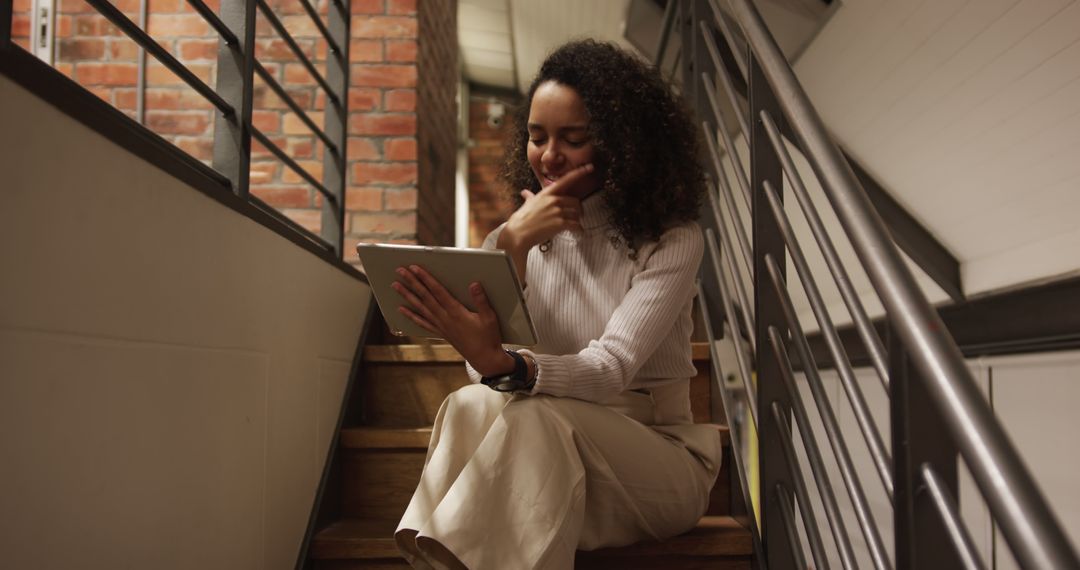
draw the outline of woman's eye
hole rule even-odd
[[[531,138],[530,137],[529,142],[534,145],[540,145],[545,143],[546,139],[535,138]]]
[[[588,143],[588,139],[577,141],[572,140],[568,140],[567,143],[571,145],[573,147],[578,148],[582,147]]]

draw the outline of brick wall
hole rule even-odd
[[[509,129],[513,106],[517,104],[520,98],[503,95],[486,94],[480,89],[474,89],[470,97],[469,108],[468,184],[470,204],[469,243],[470,247],[478,247],[489,232],[508,218],[513,209],[508,190],[498,177],[504,154],[504,142]],[[496,124],[488,118],[499,114],[499,105],[502,109],[502,119]]]
[[[417,88],[417,151],[419,159],[419,203],[417,234],[420,243],[435,245],[454,245],[454,195],[457,145],[457,114],[456,98],[459,76],[456,24],[457,4],[456,0],[422,0],[419,4],[420,43],[418,57],[418,71],[423,80]]]
[[[350,83],[346,191],[345,260],[356,262],[352,244],[358,241],[448,243],[452,240],[454,155],[457,146],[455,98],[457,81],[456,2],[448,0],[371,0],[351,0]],[[138,46],[82,0],[58,0],[56,12],[55,67],[128,115],[135,118]],[[208,102],[150,56],[145,93],[146,126],[208,164],[212,161],[213,110]],[[217,35],[184,0],[147,0],[150,14],[147,32],[213,88],[216,79]],[[321,227],[321,195],[258,143],[252,142],[251,193],[317,234]],[[322,143],[256,75],[252,123],[317,179],[322,179]],[[325,94],[260,13],[257,19],[256,57],[318,125],[322,125]],[[268,0],[273,9],[321,74],[325,74],[326,43],[297,0]],[[29,44],[30,0],[14,0],[13,38],[25,48]],[[139,0],[114,0],[114,5],[137,22]],[[329,0],[313,2],[325,18]],[[423,221],[418,223],[417,206],[427,202]],[[206,1],[215,11],[219,0]]]

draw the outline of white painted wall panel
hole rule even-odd
[[[0,255],[5,273],[0,285],[0,432],[0,511],[0,548],[8,566],[24,568],[276,568],[293,566],[306,527],[349,368],[371,296],[367,286],[273,232],[223,206],[127,152],[5,79],[0,77],[0,122],[11,135],[0,139],[0,168],[5,174],[6,209],[0,210]]]

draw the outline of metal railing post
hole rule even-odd
[[[251,143],[251,123],[253,99],[254,49],[255,29],[255,0],[245,0],[241,2],[223,2],[219,14],[220,19],[233,33],[238,41],[231,45],[224,37],[219,40],[216,92],[237,111],[235,117],[228,117],[219,111],[215,113],[213,167],[230,180],[234,193],[242,197],[248,196],[249,186]]]
[[[348,110],[347,92],[349,79],[349,37],[350,19],[347,0],[343,2],[330,2],[328,9],[328,32],[334,43],[328,42],[326,70],[328,83],[334,91],[332,98],[328,94],[324,117],[324,133],[335,142],[336,150],[324,146],[323,184],[336,198],[336,205],[329,200],[322,200],[322,216],[321,231],[323,239],[332,245],[339,256],[343,253],[345,202],[345,188],[347,176],[347,160],[346,153]]]
[[[6,0],[0,3],[0,51],[7,49],[11,46],[11,36],[13,21],[13,2]]]
[[[952,569],[965,567],[958,556],[945,525],[933,504],[921,474],[921,466],[929,463],[953,497],[959,497],[957,477],[958,452],[939,411],[902,344],[897,331],[890,326],[888,333],[888,345],[893,452],[895,563],[895,568]]]
[[[777,223],[769,206],[763,186],[767,180],[773,188],[782,188],[782,166],[772,147],[760,118],[762,110],[774,115],[781,111],[756,58],[749,60],[749,101],[751,125],[748,141],[751,159],[751,177],[754,269],[755,337],[758,350],[755,354],[759,408],[768,409],[776,402],[776,413],[783,417],[787,426],[791,425],[791,401],[784,385],[780,365],[764,347],[769,346],[768,328],[775,327],[785,338],[789,330],[780,305],[772,292],[766,257],[771,256],[783,272],[786,265],[785,246]],[[784,428],[772,414],[763,414],[758,420],[760,459],[760,488],[764,490],[777,489],[780,484],[785,491],[784,500],[776,493],[761,492],[762,532],[763,542],[769,566],[775,568],[793,568],[796,561],[782,525],[783,516],[780,500],[791,501],[793,482],[789,481],[786,459],[783,454],[782,435],[777,432]]]
[[[696,6],[702,4],[701,0],[670,0],[678,3],[674,11],[672,33],[680,34],[680,54],[677,65],[681,80],[683,99],[696,117],[707,116],[708,103],[701,84],[699,67],[702,63],[695,55],[704,49],[698,39],[697,24],[700,13]],[[719,236],[720,227],[712,214],[709,200],[702,203],[698,218],[703,233],[710,229]],[[723,304],[715,301],[708,305],[711,326],[722,336],[725,311]],[[717,282],[716,273],[710,270],[703,264],[699,274],[704,291],[719,291],[721,284]],[[702,164],[713,164],[708,158],[706,149],[702,149],[704,155],[700,157]],[[712,192],[711,184],[707,184],[707,192]],[[737,418],[727,418],[728,423],[734,422]],[[706,176],[718,176],[714,171]]]

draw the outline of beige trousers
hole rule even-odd
[[[604,405],[567,398],[500,394],[482,385],[471,385],[455,391],[444,402],[436,418],[422,479],[394,535],[401,552],[414,567],[490,569],[573,568],[575,551],[627,545],[643,540],[660,540],[690,530],[706,510],[710,491],[720,467],[721,449],[719,434],[713,425],[646,426],[666,414],[653,395],[628,391]]]

